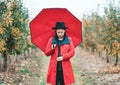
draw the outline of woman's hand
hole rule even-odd
[[[53,50],[56,46],[56,44],[52,44],[52,48]]]
[[[62,61],[63,59],[63,57],[61,56],[57,58],[57,61]]]

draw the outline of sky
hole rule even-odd
[[[28,8],[30,16],[30,19],[32,19],[39,14],[42,9],[45,8],[66,8],[74,15],[80,20],[82,19],[83,14],[85,14],[89,15],[92,11],[96,11],[97,10],[102,16],[103,12],[103,7],[105,6],[106,2],[106,0],[23,0],[23,4],[26,5],[24,6]],[[98,11],[98,7],[99,5],[99,9]]]

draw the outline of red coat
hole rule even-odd
[[[65,85],[68,85],[74,83],[74,76],[71,63],[70,60],[70,59],[74,54],[74,48],[73,43],[71,39],[72,38],[69,38],[70,42],[70,44],[65,44],[61,45],[61,54],[63,57],[62,65],[63,71],[64,81]],[[53,51],[51,48],[52,44],[52,38],[50,38],[46,47],[45,52],[46,55],[49,56],[51,55],[49,66],[48,70],[47,79],[47,83],[52,83],[50,84],[55,85],[56,83],[56,72],[57,60],[58,50],[58,46],[55,47],[54,54]]]

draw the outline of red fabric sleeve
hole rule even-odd
[[[52,38],[50,38],[45,49],[45,55],[48,56],[52,55],[54,53],[54,49],[52,49]]]

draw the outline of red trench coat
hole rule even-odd
[[[74,83],[74,76],[71,63],[70,60],[71,57],[74,56],[74,48],[73,43],[71,39],[72,38],[69,38],[70,42],[70,44],[65,44],[61,45],[61,54],[63,57],[62,66],[63,70],[63,74],[64,80],[65,85],[68,85]],[[51,83],[52,85],[56,85],[56,74],[57,60],[58,50],[58,46],[55,47],[54,54],[53,51],[51,48],[52,44],[52,38],[50,38],[46,47],[45,52],[46,55],[49,56],[51,55],[49,66],[48,70],[47,79],[47,83]]]

